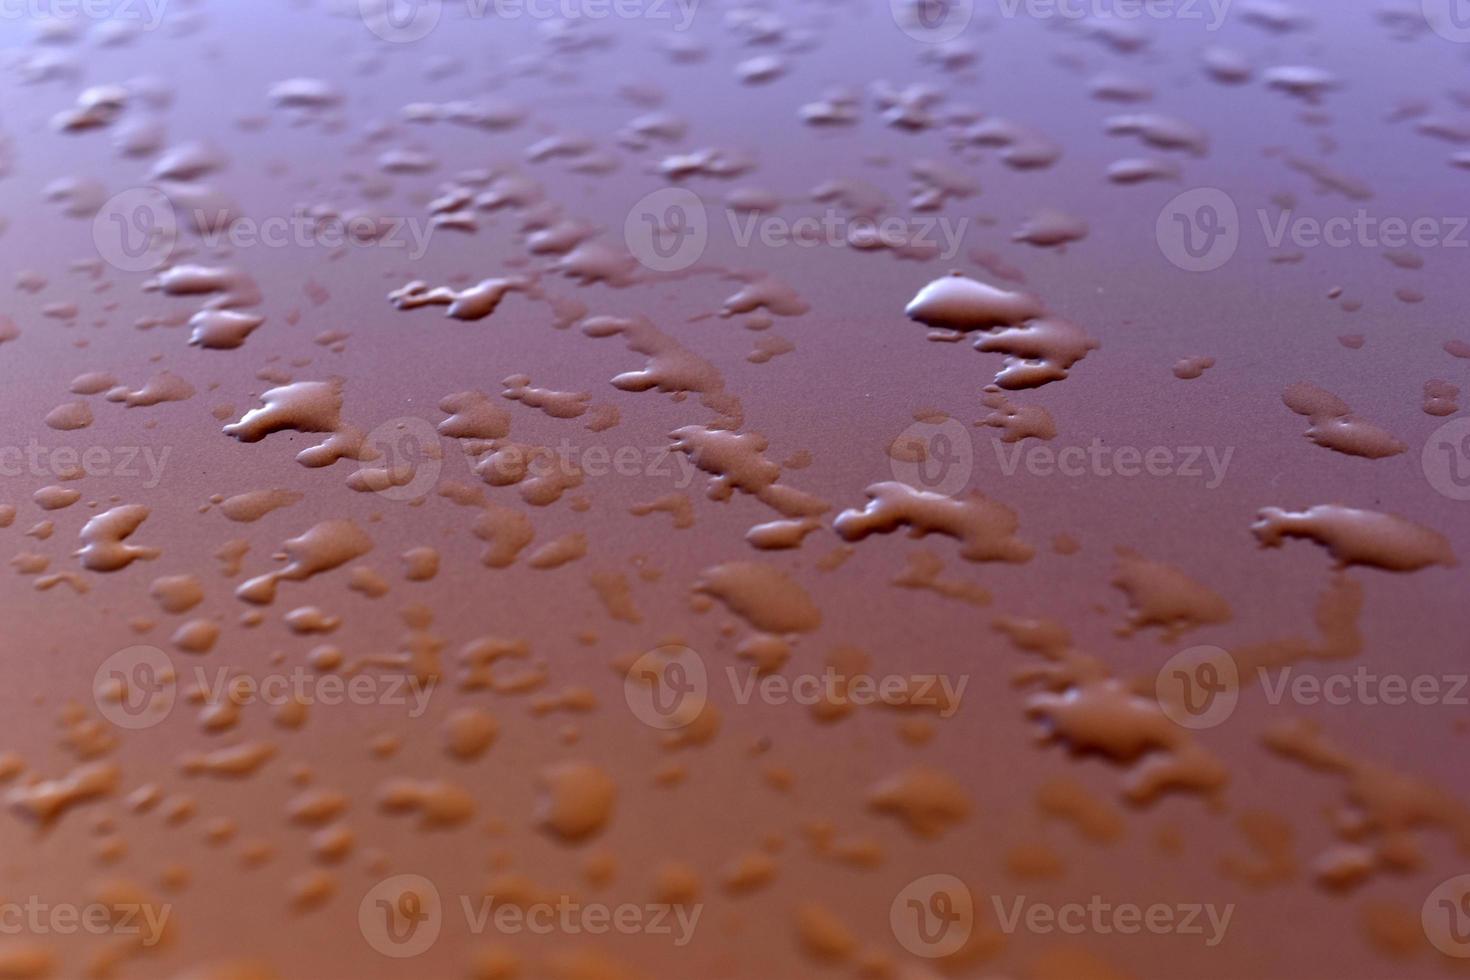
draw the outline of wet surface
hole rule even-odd
[[[6,627],[0,640],[0,978],[654,977],[1401,978],[1456,976],[1470,969],[1470,644],[1463,598],[1470,545],[1470,419],[1465,418],[1470,30],[1451,3],[744,3],[43,2],[0,4],[0,522]]]

